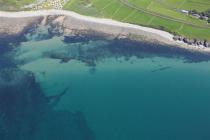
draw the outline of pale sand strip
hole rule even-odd
[[[89,29],[111,34],[118,35],[122,34],[123,35],[130,35],[130,34],[139,36],[143,36],[147,40],[151,39],[151,41],[156,40],[157,40],[161,43],[169,44],[171,45],[175,45],[178,47],[184,48],[195,51],[208,52],[210,52],[210,48],[205,48],[201,46],[200,47],[196,46],[188,45],[182,42],[178,42],[173,40],[173,35],[167,32],[156,29],[141,26],[127,23],[124,23],[110,19],[98,18],[81,15],[71,11],[59,10],[42,10],[40,11],[31,11],[11,12],[0,12],[0,19],[1,17],[10,18],[18,18],[35,17],[39,17],[51,15],[63,15],[67,17],[67,26],[73,26],[69,24],[73,24],[74,29],[75,28],[82,29]],[[77,24],[78,21],[78,26]]]

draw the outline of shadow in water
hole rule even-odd
[[[109,40],[99,35],[94,34],[84,35],[80,34],[73,36],[65,36],[61,33],[62,34],[51,32],[52,28],[51,25],[45,26],[37,25],[28,29],[21,37],[17,38],[12,38],[6,39],[8,44],[9,43],[13,42],[13,46],[18,47],[21,42],[34,41],[49,40],[56,36],[59,37],[63,36],[64,39],[59,41],[63,41],[66,45],[65,51],[52,51],[50,50],[42,55],[45,57],[49,57],[53,59],[60,59],[60,63],[66,63],[72,60],[78,60],[85,63],[89,66],[95,67],[98,62],[104,60],[102,59],[113,57],[118,58],[123,57],[127,60],[134,56],[140,59],[145,58],[159,57],[176,58],[182,59],[185,63],[195,63],[205,61],[210,61],[210,54],[206,54],[198,52],[189,51],[189,50],[172,46],[168,46],[155,43],[151,43],[143,41],[142,42],[132,41],[128,39],[113,39]]]
[[[68,88],[54,96],[49,97],[44,94],[40,86],[36,81],[35,76],[30,72],[21,70],[17,67],[17,63],[14,58],[14,53],[13,49],[18,46],[21,40],[15,39],[9,42],[0,43],[0,105],[0,140],[71,140],[94,140],[94,134],[89,128],[86,122],[85,115],[81,112],[72,112],[64,110],[54,110],[54,108],[60,100],[64,94],[68,91]]]
[[[139,42],[131,41],[127,39],[121,39],[107,40],[90,36],[89,37],[83,36],[79,36],[81,37],[70,37],[72,38],[66,37],[64,38],[63,42],[66,43],[66,51],[61,52],[55,51],[51,51],[47,53],[43,54],[46,56],[55,59],[61,59],[60,63],[65,63],[75,59],[83,62],[90,66],[95,67],[97,63],[98,62],[104,60],[104,59],[113,57],[117,59],[123,57],[128,61],[132,57],[134,56],[140,59],[147,58],[159,57],[174,58],[182,59],[184,62],[189,63],[193,63],[205,61],[209,61],[210,60],[210,56],[209,54],[205,54],[198,52],[192,52],[188,50],[183,49],[171,46],[171,47],[158,44],[151,43],[145,42]],[[97,44],[91,44],[91,42],[95,42]],[[71,45],[75,43],[77,45]],[[76,43],[80,43],[79,45]]]
[[[19,70],[14,68],[8,69],[2,69],[0,72],[0,139],[3,140],[71,140],[94,140],[94,136],[91,130],[88,127],[84,115],[80,112],[73,113],[65,110],[61,111],[55,111],[53,108],[59,101],[62,96],[66,93],[67,89],[57,95],[50,97],[46,97],[42,91],[39,85],[36,81],[33,74],[29,72]]]
[[[14,53],[13,49],[19,45],[21,39],[15,39],[8,42],[1,42],[0,47],[1,51],[0,52],[0,140],[71,140],[95,140],[94,135],[92,131],[88,128],[85,117],[82,112],[75,112],[75,113],[64,110],[54,110],[54,108],[59,102],[63,95],[67,93],[68,88],[64,89],[61,93],[49,97],[44,94],[40,86],[36,81],[35,77],[32,72],[25,71],[18,69],[17,64],[14,58]]]
[[[163,66],[165,67],[161,67],[157,69],[152,70],[151,72],[154,72],[152,73],[162,71],[172,68],[169,66]]]
[[[82,112],[73,113],[65,110],[59,111],[54,109],[54,108],[68,89],[66,89],[57,95],[48,97],[44,94],[32,73],[25,71],[19,70],[16,65],[17,62],[13,59],[13,47],[17,47],[21,41],[27,41],[27,37],[22,40],[20,39],[9,40],[7,43],[0,43],[0,122],[0,140],[95,140],[94,135],[90,129],[89,129],[84,116]],[[68,38],[65,37],[63,41],[66,44],[65,51],[52,51],[46,52],[40,57],[48,57],[54,59],[60,59],[62,64],[72,60],[78,60],[85,63],[89,66],[91,66],[90,73],[95,74],[97,62],[102,61],[107,58],[119,58],[124,57],[127,61],[134,56],[140,59],[148,57],[155,57],[180,58],[187,62],[193,62],[210,61],[210,55],[203,54],[172,47],[167,47],[163,45],[154,44],[143,42],[136,42],[124,39],[125,40],[107,40],[99,38],[83,36],[77,36]],[[32,34],[29,33],[28,40],[34,40],[38,41],[43,39],[48,39],[53,37],[53,35],[49,36],[47,30],[37,30],[31,29]],[[169,69],[170,67],[166,66],[152,71],[153,72]],[[94,42],[99,44],[90,44]],[[12,42],[12,45],[8,45]]]

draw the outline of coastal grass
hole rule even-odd
[[[29,4],[33,3],[37,0],[0,0],[0,10],[9,11],[20,11],[18,10],[22,9],[23,6]]]
[[[101,17],[113,19],[120,21],[125,22],[136,24],[163,30],[167,31],[171,33],[182,35],[189,38],[203,39],[210,40],[210,25],[208,25],[206,21],[197,19],[191,16],[183,14],[179,11],[184,10],[192,10],[194,9],[198,11],[204,11],[210,8],[210,0],[125,0],[130,4],[135,5],[137,8],[145,10],[146,12],[133,8],[123,4],[121,0],[70,0],[63,8],[67,10],[72,10],[81,14],[98,17]]]

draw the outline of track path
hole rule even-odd
[[[168,16],[166,16],[153,12],[150,11],[139,7],[135,5],[130,3],[130,2],[127,1],[129,0],[120,0],[121,3],[126,6],[133,9],[138,11],[141,12],[154,16],[159,17],[163,19],[165,19],[176,22],[181,23],[195,27],[202,28],[210,29],[210,26],[206,25],[207,26],[203,25],[199,25],[189,22],[185,21],[185,20],[173,18]]]

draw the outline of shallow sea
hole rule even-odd
[[[36,37],[27,38],[27,41],[13,44],[1,44],[0,63],[0,139],[3,140],[106,140],[210,140],[210,66],[209,57],[194,53],[190,53],[186,51],[173,49],[159,45],[144,43],[136,43],[125,40],[108,40],[91,37],[76,37],[70,38],[56,37],[41,39]]]

